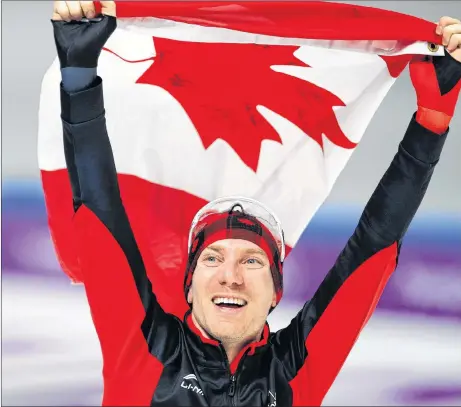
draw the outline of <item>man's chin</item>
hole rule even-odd
[[[236,320],[222,319],[215,320],[211,324],[209,333],[216,339],[227,342],[232,341],[239,342],[245,335],[245,330],[242,325],[242,321],[237,319]]]
[[[243,334],[239,334],[236,330],[231,327],[220,327],[210,333],[214,336],[214,338],[222,342],[223,343],[231,344],[232,343],[240,343],[245,340],[245,335]]]

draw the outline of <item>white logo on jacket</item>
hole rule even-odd
[[[181,385],[181,387],[185,389],[190,390],[198,394],[203,396],[204,394],[202,390],[193,382],[191,382],[193,383],[187,382],[192,380],[197,381],[197,377],[193,374],[189,374],[189,375],[184,376]]]

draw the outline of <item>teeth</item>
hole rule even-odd
[[[233,304],[242,306],[246,305],[246,301],[241,299],[234,298],[230,298],[218,297],[213,299],[214,304],[218,305],[221,304]]]

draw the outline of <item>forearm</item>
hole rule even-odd
[[[367,239],[372,238],[372,240],[378,239],[385,246],[401,240],[405,233],[424,197],[435,167],[439,159],[448,131],[441,135],[436,134],[417,123],[413,117],[396,154],[388,169],[382,178],[367,204],[360,220],[359,227],[362,231],[363,243],[366,244]]]
[[[61,87],[61,114],[65,141],[67,146],[66,151],[68,169],[74,190],[78,189],[80,202],[84,204],[89,208],[105,223],[109,220],[109,212],[120,209],[121,201],[115,164],[111,146],[106,127],[104,111],[102,80],[98,77],[88,89],[78,92],[68,92]]]
[[[79,92],[89,87],[95,81],[97,74],[97,68],[66,67],[61,69],[61,74],[62,80],[61,85],[62,89],[68,92]],[[66,163],[71,184],[74,208],[74,212],[81,206],[81,193],[77,169],[75,163],[73,139],[69,137],[69,133],[64,130],[63,133],[63,140]]]

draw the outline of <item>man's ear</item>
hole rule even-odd
[[[272,298],[272,302],[271,304],[273,308],[275,308],[277,304],[277,295],[274,289],[274,293]]]
[[[187,296],[187,302],[190,304],[192,304],[193,300],[192,288],[192,284],[189,288]]]

